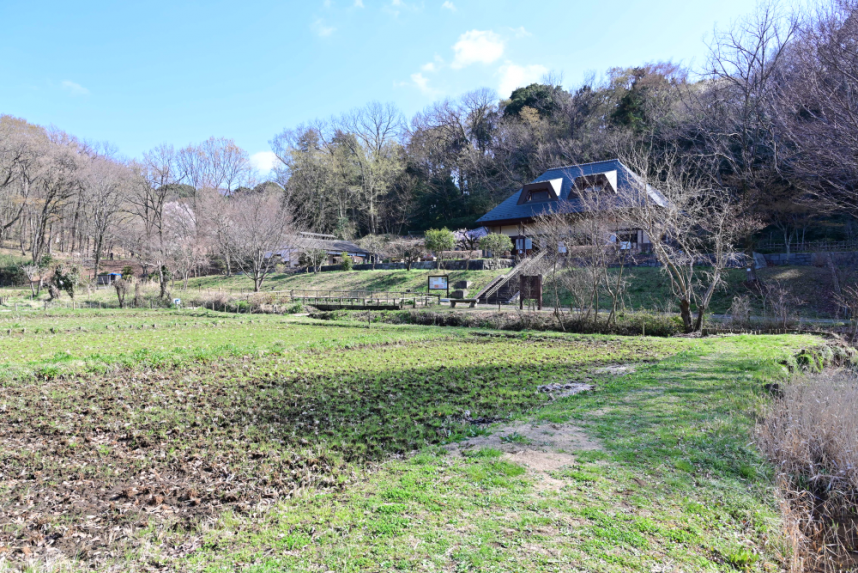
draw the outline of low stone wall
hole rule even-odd
[[[443,262],[443,271],[457,271],[470,270],[474,271],[487,270],[497,270],[510,268],[514,265],[511,259],[473,259],[471,260],[447,260]],[[437,270],[438,263],[432,261],[422,261],[411,264],[411,270]],[[405,270],[407,267],[405,263],[377,263],[374,270]],[[321,272],[337,271],[342,270],[341,265],[326,265],[321,267]],[[373,270],[373,265],[369,264],[360,264],[353,266],[352,270],[358,271],[369,270]]]

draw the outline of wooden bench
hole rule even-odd
[[[470,299],[464,299],[466,298],[458,299],[452,298],[448,300],[450,300],[451,308],[455,308],[457,303],[469,303],[469,308],[474,308],[478,300],[474,298]]]

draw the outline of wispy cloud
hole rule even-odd
[[[508,62],[498,68],[498,74],[500,75],[499,90],[501,97],[506,98],[516,89],[536,82],[549,71],[546,67],[538,64],[533,65],[521,66]]]
[[[354,7],[357,8],[363,8],[365,7],[362,0],[355,0],[354,3]]]
[[[429,86],[427,78],[418,72],[413,74],[410,76],[412,81],[418,88],[421,92],[425,94],[434,92]]]
[[[77,83],[69,80],[64,80],[61,84],[61,88],[73,96],[80,96],[87,95],[90,93],[88,89]]]
[[[501,58],[504,51],[504,41],[499,35],[491,31],[470,30],[461,35],[459,39],[453,47],[455,54],[451,67],[455,69],[460,69],[475,63],[490,64]]]
[[[279,160],[273,152],[269,151],[261,151],[250,156],[250,164],[256,169],[264,173],[268,173],[277,166]]]
[[[454,4],[449,0],[444,0],[446,1],[442,4],[442,8],[445,9],[455,12],[456,8]]]
[[[332,26],[326,25],[322,19],[318,19],[312,24],[311,28],[318,36],[323,38],[328,37],[337,29]]]

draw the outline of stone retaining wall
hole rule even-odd
[[[457,271],[470,270],[474,271],[485,270],[497,270],[510,268],[514,265],[511,259],[473,259],[471,260],[448,260],[443,263],[443,271]],[[433,261],[420,261],[411,264],[412,270],[437,270],[437,263]],[[405,263],[377,263],[374,270],[405,270],[407,267]],[[321,272],[337,271],[342,270],[341,265],[326,265],[321,267]],[[359,264],[353,266],[352,270],[358,271],[369,270],[373,270],[372,264]]]

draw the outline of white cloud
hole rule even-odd
[[[402,6],[403,4],[402,0],[392,0],[391,5],[394,6]]]
[[[499,68],[498,73],[500,74],[499,93],[502,98],[508,98],[516,88],[523,87],[532,83],[538,82],[541,77],[545,75],[548,71],[546,67],[538,64],[534,65],[521,66],[508,62]]]
[[[320,37],[328,37],[335,31],[335,27],[325,25],[325,24],[321,19],[317,19],[310,28]]]
[[[435,63],[433,62],[429,62],[421,66],[421,70],[427,72],[434,72],[438,69]]]
[[[62,89],[74,96],[78,96],[87,95],[90,93],[89,90],[77,83],[73,82],[69,80],[64,80],[61,84]]]
[[[428,79],[419,72],[413,74],[410,76],[412,81],[418,88],[421,92],[426,93],[430,93],[433,91],[428,85]]]
[[[279,160],[273,152],[269,151],[261,151],[250,156],[250,164],[256,169],[264,173],[268,173],[279,164]]]
[[[459,69],[475,63],[491,64],[503,56],[504,48],[504,43],[500,36],[491,31],[471,30],[461,35],[459,39],[453,47],[455,54],[454,60],[451,66],[455,69]]]
[[[364,5],[362,0],[355,0],[354,5],[355,8],[364,8]]]
[[[442,4],[442,8],[447,9],[453,12],[456,12],[456,8],[454,4],[449,0],[444,0],[446,1]]]
[[[522,26],[517,28],[513,28],[510,30],[516,38],[529,37],[533,35]]]

